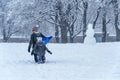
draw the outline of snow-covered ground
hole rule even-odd
[[[29,55],[31,54],[27,52],[28,43],[0,43],[0,80],[120,80],[120,43],[116,42],[114,43],[98,43],[93,45],[87,44],[81,44],[77,43],[71,44],[53,44],[51,43],[46,46],[54,53],[51,55],[47,53],[46,54],[47,62],[44,64],[38,64],[34,63],[33,56]]]

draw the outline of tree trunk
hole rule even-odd
[[[95,20],[93,22],[93,29],[95,29],[96,24],[99,16],[101,7],[100,6],[97,10],[97,14]]]
[[[118,6],[118,0],[113,0],[114,13],[115,19],[114,25],[116,30],[116,40],[119,41],[120,41],[120,29],[118,27],[118,21],[119,13],[118,9],[119,11]]]
[[[57,43],[59,43],[59,26],[56,24],[55,25],[55,38]],[[56,11],[55,19],[55,23],[59,23],[58,22],[58,15]]]
[[[6,42],[7,42],[8,38],[7,37],[5,24],[5,14],[3,14],[2,15],[2,24],[1,22],[3,30],[2,32],[3,36],[3,41]],[[5,11],[3,4],[2,6],[1,9],[2,7],[2,12],[4,13]]]
[[[120,29],[118,27],[118,14],[116,14],[115,17],[115,23],[114,23],[116,31],[116,40],[119,41],[120,41]]]
[[[61,42],[63,43],[67,43],[67,22],[63,19],[62,19],[60,24],[61,26],[60,25],[61,29]]]
[[[68,24],[66,20],[66,16],[64,12],[62,11],[63,7],[62,2],[58,0],[57,2],[57,6],[59,17],[59,23],[61,31],[61,42],[63,43],[67,43],[67,28]]]
[[[74,30],[74,24],[69,27],[71,27],[69,32],[70,34],[70,43],[73,43],[74,41],[74,36],[73,38]]]
[[[83,42],[84,40],[86,35],[84,34],[86,34],[87,24],[87,13],[88,3],[87,2],[83,2],[84,11],[83,16]]]
[[[107,33],[106,28],[106,9],[107,8],[103,7],[103,11],[102,22],[102,27],[103,25],[102,30],[103,33],[102,42],[106,42],[106,37]]]

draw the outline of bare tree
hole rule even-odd
[[[5,21],[5,3],[4,5],[2,1],[0,1],[1,5],[0,6],[1,6],[2,14],[1,13],[2,23],[1,21],[2,25],[1,23],[2,28],[3,40],[6,40],[6,34]]]
[[[110,21],[110,19],[107,19],[108,11],[110,3],[110,1],[108,0],[109,1],[103,0],[101,0],[99,4],[101,4],[97,6],[99,6],[97,10],[97,14],[95,20],[93,22],[93,28],[95,28],[98,18],[101,17],[100,20],[103,21],[99,24],[102,24],[102,42],[106,42],[107,36],[107,25]],[[101,16],[100,17],[100,15],[101,15]],[[108,20],[108,21],[107,22],[107,20]]]
[[[104,5],[102,8],[102,13],[103,11],[102,15],[103,13],[102,18],[102,34],[103,32],[102,42],[105,42],[106,40],[107,31],[106,28],[106,15],[107,11],[106,13],[106,7]]]
[[[55,24],[56,22],[55,27],[55,34],[56,42],[59,43],[60,42],[59,37],[59,24],[58,26],[59,22],[59,9],[62,7],[60,6],[58,1],[56,1],[55,8]]]
[[[118,28],[118,24],[119,14],[119,6],[118,8],[119,5],[118,0],[112,0],[112,2],[114,10],[114,21],[115,19],[114,24],[116,31],[116,40],[119,41],[120,41],[120,28]]]
[[[0,2],[1,3],[2,15],[1,14],[2,18],[2,23],[1,21],[2,25],[1,23],[2,28],[3,32],[2,30],[3,37],[3,41],[6,42],[7,42],[12,35],[18,32],[20,31],[16,29],[13,30],[14,22],[12,22],[12,19],[8,19],[7,15],[8,16],[7,12],[8,14],[9,9],[7,8],[7,4],[9,1],[6,2],[2,0]]]
[[[97,10],[97,14],[95,20],[93,22],[93,29],[95,29],[96,24],[100,14],[101,8],[100,6]]]
[[[108,32],[107,34],[107,25],[110,21],[110,19],[107,19],[108,11],[109,6],[110,8],[111,1],[109,0],[107,1],[103,0],[101,1],[103,5],[102,6],[102,34],[103,32],[102,42],[106,42]]]
[[[46,33],[50,31],[50,32],[54,33],[56,41],[56,42],[60,42],[60,36],[61,38],[61,42],[63,43],[67,43],[68,41],[68,36],[69,34],[70,42],[74,42],[74,38],[79,34],[82,32],[83,40],[84,40],[86,32],[87,26],[87,25],[89,22],[93,23],[93,28],[94,28],[100,25],[100,29],[102,28],[103,35],[102,40],[104,42],[106,41],[107,33],[108,29],[107,29],[109,22],[114,22],[114,25],[116,29],[116,33],[117,37],[116,38],[119,42],[119,36],[120,32],[118,26],[118,19],[119,15],[118,8],[118,0],[96,0],[98,1],[92,0],[25,0],[9,0],[11,1],[7,5],[2,5],[1,7],[2,11],[1,16],[2,21],[1,23],[2,27],[3,39],[5,40],[9,39],[11,35],[15,34],[18,32],[21,34],[30,34],[31,27],[36,24],[39,24],[42,31]],[[113,6],[113,12],[109,13],[111,9],[111,2]],[[52,29],[52,30],[47,28],[51,27]],[[23,29],[27,29],[28,30],[23,30]],[[29,1],[26,3],[24,2]],[[110,21],[112,20],[114,20],[115,21]],[[100,23],[99,24],[99,25],[96,24]],[[111,27],[113,26],[108,26]],[[19,6],[19,10],[18,8]]]
[[[75,31],[75,23],[77,19],[78,15],[78,11],[77,13],[78,9],[78,7],[77,9],[78,5],[76,5],[76,3],[72,4],[73,3],[69,3],[67,7],[66,13],[68,24],[68,30],[70,38],[70,43],[73,43],[74,41],[75,35],[74,37]],[[77,4],[78,4],[79,3],[77,3]]]
[[[87,15],[88,3],[89,2],[85,1],[81,0],[83,1],[83,9],[84,7],[83,16],[83,42],[85,37],[87,26]]]

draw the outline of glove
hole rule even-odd
[[[28,49],[29,54],[30,52],[31,46],[29,44]]]
[[[53,53],[51,51],[47,51],[51,54]]]
[[[28,49],[29,54],[30,53],[30,49]]]
[[[28,48],[28,52],[30,53],[30,48]]]

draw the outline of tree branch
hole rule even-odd
[[[112,20],[109,19],[106,23],[106,25]]]
[[[46,21],[52,24],[54,24],[58,26],[60,26],[60,24],[53,22],[50,21],[46,19],[43,20]]]
[[[20,31],[21,30],[17,30],[13,32],[8,35],[7,39],[8,39],[14,34]]]
[[[93,30],[95,28],[96,24],[97,21],[99,16],[101,7],[99,7],[97,11],[97,15],[94,21],[93,22]]]
[[[72,36],[74,38],[75,37],[83,31],[87,29],[81,29],[79,32]]]

